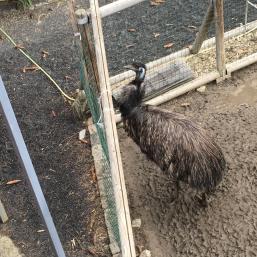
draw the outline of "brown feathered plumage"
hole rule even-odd
[[[191,187],[204,192],[208,192],[216,187],[222,179],[225,168],[225,161],[224,156],[220,148],[202,127],[198,124],[180,114],[158,108],[153,106],[142,104],[142,100],[144,95],[144,76],[139,72],[140,68],[144,69],[141,73],[145,74],[146,69],[144,65],[136,63],[133,66],[136,73],[136,79],[129,85],[124,88],[119,99],[114,99],[114,104],[120,109],[122,116],[125,130],[145,154],[159,166],[163,171],[167,171],[175,181],[182,181],[188,183]]]

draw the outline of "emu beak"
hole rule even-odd
[[[138,70],[133,66],[131,65],[127,65],[123,67],[126,69],[131,70],[136,72]]]

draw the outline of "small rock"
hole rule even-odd
[[[148,250],[144,250],[140,255],[139,257],[151,257],[151,252]]]
[[[141,226],[141,219],[134,219],[132,222],[132,227],[136,228],[140,228]]]
[[[114,243],[110,244],[110,248],[112,255],[119,254],[120,253],[120,249],[118,245],[117,246],[116,242],[112,242]]]
[[[192,104],[185,102],[187,103],[182,103],[181,106],[184,107],[188,107]]]
[[[201,93],[202,93],[206,91],[206,86],[202,86],[197,89],[197,91]]]
[[[86,136],[86,129],[84,129],[80,131],[79,134],[79,139],[80,141],[84,141]]]

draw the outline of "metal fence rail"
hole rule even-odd
[[[63,248],[53,221],[47,204],[40,185],[26,146],[22,135],[17,121],[12,107],[5,88],[2,80],[0,75],[0,106],[3,112],[7,125],[9,133],[14,145],[16,153],[19,159],[21,165],[24,170],[33,193],[46,226],[52,242],[56,253],[58,257],[65,257],[65,254]]]

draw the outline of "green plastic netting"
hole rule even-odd
[[[100,95],[95,87],[90,85],[90,80],[84,70],[85,61],[81,57],[80,74],[81,85],[84,90],[87,100],[88,106],[91,112],[92,118],[97,130],[96,138],[95,138],[94,142],[98,142],[101,146],[102,150],[101,163],[101,181],[98,181],[100,190],[101,196],[104,200],[105,206],[103,206],[105,210],[106,223],[108,228],[110,239],[120,247],[120,237],[119,233],[118,220],[116,211],[116,207],[113,188],[111,173],[109,157],[108,152],[108,147],[105,134],[100,100]]]

